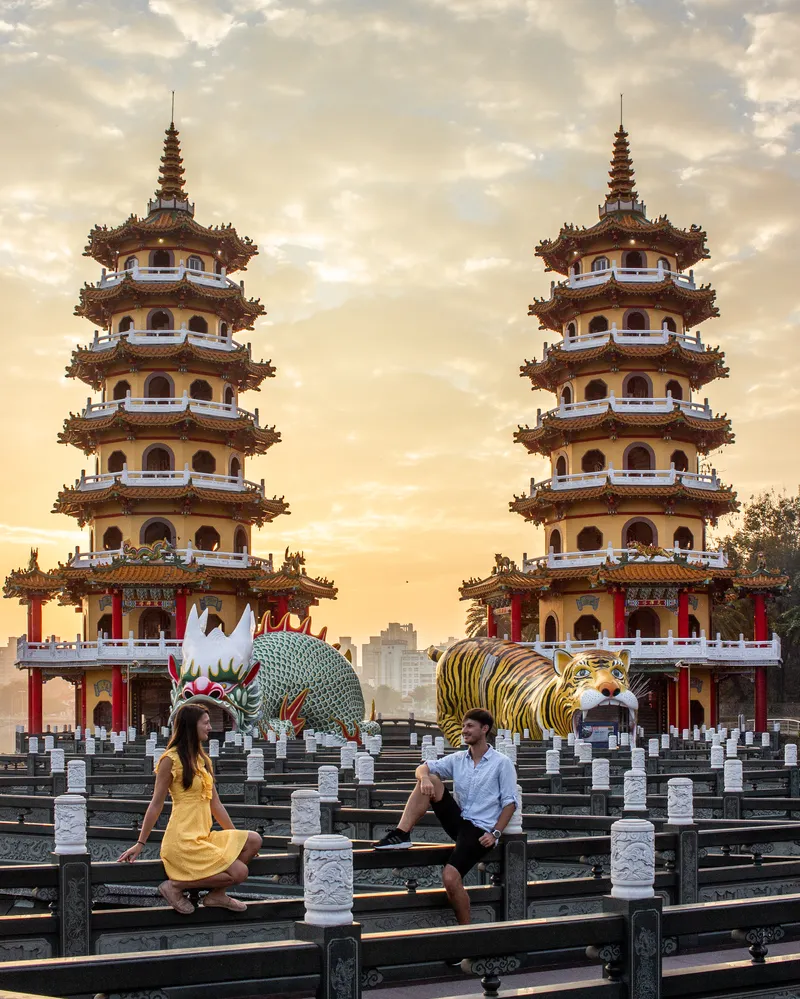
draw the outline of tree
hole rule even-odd
[[[487,637],[487,608],[478,600],[473,600],[468,607],[466,618],[465,631],[468,638]],[[534,597],[529,597],[522,602],[522,641],[527,642],[534,642],[539,629],[539,618],[538,599]],[[499,626],[497,632],[502,632]],[[502,629],[503,633],[507,629]]]
[[[487,633],[487,611],[485,606],[478,600],[472,600],[467,608],[465,629],[465,633],[468,638],[486,637]]]
[[[778,634],[782,643],[783,668],[768,672],[770,700],[779,702],[800,700],[800,495],[790,496],[770,490],[750,498],[743,511],[740,524],[734,531],[721,539],[721,547],[725,550],[734,569],[755,570],[762,553],[769,569],[777,569],[790,578],[790,587],[767,603],[770,629]],[[742,633],[746,639],[753,639],[753,606],[749,597],[727,601],[714,607],[712,613],[712,626],[724,639],[735,640]],[[747,701],[752,697],[752,691],[744,688],[741,681],[736,681],[737,691]]]

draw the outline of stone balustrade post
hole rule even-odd
[[[418,744],[418,733],[412,731],[409,736],[409,745],[412,747],[416,747]]]
[[[553,735],[552,740],[552,749],[560,753],[562,748],[563,740],[561,736],[557,735]]]
[[[278,773],[286,773],[287,747],[287,742],[285,738],[276,739],[275,746],[275,759],[273,772]]]
[[[310,757],[313,762],[318,748],[317,740],[315,736],[311,736],[305,740],[305,754]]]
[[[664,831],[676,834],[676,866],[678,885],[677,904],[695,904],[698,900],[698,837],[693,811],[693,782],[688,778],[671,778],[668,782],[668,816]]]
[[[52,779],[52,793],[54,798],[64,794],[67,790],[65,757],[65,751],[62,749],[54,748],[50,753],[50,771]]]
[[[361,927],[352,921],[353,887],[353,869],[352,844],[346,837],[333,835],[315,835],[306,840],[303,858],[303,869],[305,920],[295,924],[295,938],[314,942],[321,950],[321,979],[316,993],[317,999],[361,999]]]
[[[614,751],[618,749],[618,739],[616,735],[610,734],[608,740],[608,748],[610,751]]]
[[[592,746],[590,742],[581,741],[576,743],[577,757],[578,761],[582,764],[591,764],[592,760]]]
[[[591,764],[592,781],[590,795],[590,814],[594,816],[604,816],[608,814],[608,799],[610,792],[610,761],[606,758],[595,758]]]
[[[208,745],[208,753],[210,758],[214,759],[219,757],[220,753],[220,745],[218,739],[210,739]]]
[[[248,735],[244,735],[242,739],[242,746],[244,753],[248,753],[252,750],[253,746],[253,741],[252,736]]]
[[[650,999],[661,999],[661,964],[662,936],[661,921],[662,899],[654,894],[655,856],[655,832],[652,823],[640,818],[625,818],[614,823],[611,828],[611,895],[603,898],[603,911],[623,914],[625,925],[625,941],[622,948],[622,979],[626,987],[626,994],[637,999],[646,996]]]
[[[320,797],[321,833],[326,834],[332,834],[334,811],[339,802],[338,796],[339,776],[339,769],[335,766],[330,765],[318,767],[318,789]]]
[[[671,736],[668,734],[662,734],[660,740],[661,749],[665,751],[669,751],[671,747]]]
[[[647,806],[647,775],[643,769],[633,769],[625,772],[623,779],[623,792],[624,796],[623,811],[623,817],[646,817],[648,813]]]
[[[54,855],[58,858],[59,872],[58,876],[60,957],[82,956],[90,954],[91,936],[91,861],[87,847],[87,806],[85,797],[79,794],[62,794],[54,799]]]
[[[563,787],[563,780],[560,771],[560,751],[555,749],[545,751],[545,776],[549,778],[551,794],[561,794]],[[554,813],[551,806],[551,814],[555,814]]]
[[[435,747],[437,756],[442,756],[445,752],[445,741],[443,737],[437,736],[434,740],[434,747]]]
[[[499,843],[502,855],[503,887],[503,920],[517,920],[527,918],[527,836],[524,831],[522,819],[522,787],[516,784],[516,808]]]
[[[738,741],[732,738],[726,739],[726,758],[736,758],[738,755]]]
[[[630,734],[626,732],[621,732],[619,738],[619,743],[621,747],[625,748],[630,746]]]
[[[645,752],[643,748],[635,747],[631,749],[631,769],[645,771],[646,769],[645,756]]]
[[[792,743],[787,743],[784,748],[784,765],[788,773],[788,793],[790,797],[795,798],[800,797],[800,770],[798,770],[798,748],[796,744]]]
[[[309,788],[301,788],[291,793],[291,834],[290,845],[296,848],[303,846],[310,837],[321,835],[320,793],[315,789]]]
[[[369,809],[371,801],[371,790],[374,785],[374,758],[367,754],[361,753],[355,757],[355,776],[357,783],[355,799],[355,808],[360,809]],[[355,827],[356,839],[368,839],[370,834],[368,823],[358,822]]]
[[[743,766],[741,760],[728,758],[725,762],[724,770],[723,813],[723,818],[730,819],[741,819],[741,802],[743,791]]]
[[[574,732],[569,732],[567,736],[567,743],[570,747],[574,746],[576,740],[575,737]]]
[[[260,786],[264,783],[265,771],[265,762],[262,750],[251,750],[246,757],[246,779],[244,783],[244,791],[245,805],[258,805],[260,801]]]
[[[53,735],[44,735],[44,752],[47,753],[51,752],[54,748],[55,744]]]
[[[752,746],[754,743],[754,733],[751,731],[745,731],[745,746]]]
[[[87,793],[86,776],[86,764],[84,760],[75,759],[69,762],[67,766],[67,793],[81,794],[85,795]]]
[[[36,758],[39,751],[39,741],[38,737],[32,736],[28,738],[28,745],[26,771],[26,775],[32,777],[36,776]]]

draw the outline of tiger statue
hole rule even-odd
[[[631,733],[635,735],[638,700],[628,685],[629,652],[592,649],[572,654],[562,649],[555,650],[552,662],[529,647],[493,638],[460,640],[443,653],[433,648],[428,650],[429,657],[437,662],[436,689],[437,716],[440,729],[453,747],[460,744],[463,714],[471,708],[482,707],[492,712],[497,727],[521,733],[527,728],[532,739],[542,739],[543,728],[563,737],[572,732],[579,736],[584,714],[599,706],[618,706],[627,713]]]

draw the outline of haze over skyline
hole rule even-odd
[[[364,4],[354,0],[155,0],[130,2],[0,1],[0,78],[12,99],[0,106],[4,134],[0,282],[5,310],[5,361],[0,378],[0,455],[7,478],[0,504],[0,572],[24,565],[34,544],[46,569],[90,541],[71,519],[49,513],[59,488],[95,461],[55,441],[65,416],[86,404],[87,386],[63,376],[72,347],[90,341],[94,328],[71,315],[81,284],[98,280],[99,267],[81,254],[90,228],[144,214],[156,180],[173,88],[189,193],[201,223],[232,223],[261,249],[243,276],[248,294],[264,300],[269,314],[243,340],[277,365],[277,377],[240,401],[282,432],[283,443],[247,464],[247,475],[288,500],[292,513],[258,532],[255,553],[305,550],[309,573],[335,579],[340,598],[315,609],[314,625],[362,644],[392,621],[414,622],[423,646],[463,632],[462,578],[489,573],[495,551],[513,557],[542,552],[543,534],[508,512],[508,501],[549,468],[511,440],[515,429],[555,403],[519,378],[519,365],[556,338],[525,314],[533,296],[547,296],[551,280],[532,248],[566,221],[590,226],[604,195],[621,90],[639,192],[651,218],[666,213],[676,226],[703,225],[712,256],[694,269],[698,280],[715,286],[721,317],[699,327],[705,342],[725,349],[731,377],[708,387],[711,406],[731,417],[738,441],[710,461],[743,499],[764,488],[797,489],[800,457],[790,443],[800,409],[800,303],[793,273],[797,254],[800,9],[793,2],[721,0],[417,0]],[[44,630],[70,639],[81,627],[73,610],[48,604]],[[0,635],[24,632],[25,608],[1,601]]]

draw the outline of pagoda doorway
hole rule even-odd
[[[92,717],[93,725],[100,728],[104,727],[110,730],[112,725],[112,706],[110,700],[101,700],[94,706]]]
[[[139,638],[145,640],[158,640],[162,630],[165,638],[172,638],[172,617],[160,607],[151,607],[143,610],[139,619]]]
[[[629,615],[627,625],[627,633],[629,638],[635,638],[638,632],[641,638],[660,638],[660,624],[658,616],[651,608],[645,607],[640,607]]]

